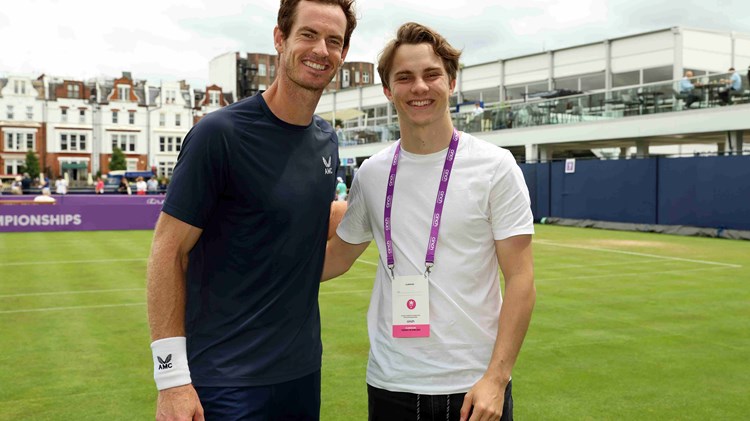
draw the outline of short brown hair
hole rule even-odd
[[[343,45],[343,49],[348,48],[351,35],[355,28],[357,23],[354,7],[354,0],[281,0],[281,3],[277,18],[277,25],[285,38],[288,37],[294,24],[297,6],[301,1],[309,1],[322,4],[332,5],[336,5],[340,7],[344,13],[347,22]]]
[[[397,50],[401,45],[426,43],[431,45],[435,54],[441,58],[445,69],[449,77],[449,81],[455,80],[457,73],[461,51],[452,47],[444,37],[432,29],[423,25],[413,22],[409,22],[402,25],[397,32],[396,39],[390,41],[385,47],[380,56],[377,69],[383,84],[386,88],[390,89],[388,77],[392,68],[395,54]]]

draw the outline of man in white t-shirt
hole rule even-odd
[[[345,273],[373,239],[381,252],[368,315],[370,350],[367,372],[369,420],[417,419],[512,420],[511,372],[529,324],[535,299],[531,237],[534,231],[528,191],[519,167],[508,151],[454,129],[447,107],[455,85],[460,53],[435,31],[418,24],[406,23],[398,31],[397,38],[386,46],[378,62],[384,93],[397,109],[402,137],[400,141],[364,162],[354,179],[349,192],[348,209],[334,237],[328,243],[323,281]],[[498,267],[505,278],[504,302],[501,294]]]

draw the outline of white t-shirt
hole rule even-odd
[[[348,210],[336,232],[347,243],[358,244],[374,239],[381,253],[368,314],[370,349],[366,383],[385,390],[423,394],[447,394],[467,392],[485,373],[494,346],[502,301],[494,240],[534,232],[529,195],[521,171],[510,152],[462,132],[446,195],[433,269],[430,278],[430,338],[392,338],[391,282],[386,263],[383,223],[385,193],[395,144],[365,161],[354,178],[349,194]],[[423,274],[431,222],[440,178],[447,150],[427,155],[416,155],[402,150],[397,173],[392,208],[392,234],[396,276]]]

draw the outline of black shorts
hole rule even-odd
[[[405,421],[428,420],[443,420],[452,421],[460,419],[460,411],[463,404],[465,393],[446,395],[418,395],[410,393],[388,391],[368,385],[368,421]],[[505,398],[501,421],[513,421],[512,381],[505,388]]]
[[[241,387],[195,387],[204,410],[206,421],[318,421],[320,417],[320,407],[321,373],[318,371],[304,377],[283,383],[265,386]]]

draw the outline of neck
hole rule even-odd
[[[449,116],[448,118],[426,126],[412,126],[401,124],[401,148],[408,152],[418,154],[431,154],[448,148],[452,137],[453,126]]]
[[[279,77],[262,95],[268,106],[275,116],[285,122],[293,125],[306,126],[310,124],[315,110],[323,91],[312,91],[304,89],[295,85],[289,81],[284,82],[280,74]]]

